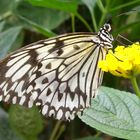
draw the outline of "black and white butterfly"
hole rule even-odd
[[[20,49],[9,55],[4,59],[0,61],[0,100],[10,103],[22,105],[30,108],[34,105],[41,107],[41,111],[44,116],[52,116],[59,120],[72,120],[78,112],[80,112],[85,108],[90,106],[91,97],[92,99],[96,94],[97,88],[101,85],[103,74],[103,72],[97,67],[98,61],[104,59],[109,48],[112,48],[112,44],[113,38],[110,34],[111,28],[109,24],[105,24],[99,31],[98,33],[71,33],[40,41],[32,44]]]

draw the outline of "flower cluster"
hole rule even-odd
[[[127,47],[123,46],[119,46],[114,50],[114,54],[113,51],[109,51],[107,55],[105,60],[99,61],[98,65],[103,71],[112,73],[114,75],[123,77],[128,78],[132,78],[130,77],[137,76],[139,73],[140,75],[140,45],[139,43],[135,43]]]

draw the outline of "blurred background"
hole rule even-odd
[[[140,0],[105,0],[107,1],[101,0],[25,0],[0,0],[0,59],[4,58],[7,54],[15,50],[33,42],[51,37],[65,33],[76,32],[97,32],[101,28],[103,24],[109,21],[112,27],[112,34],[115,39],[114,44],[114,48],[118,44],[130,44],[130,42],[123,39],[118,36],[120,34],[132,42],[139,41],[140,35]],[[0,106],[0,140],[119,140],[121,139],[110,136],[88,126],[81,121],[78,117],[73,121],[69,122],[71,123],[58,121],[50,118],[45,118],[38,112],[38,108],[35,107],[31,109],[24,108],[16,105],[10,105],[1,101]],[[132,91],[131,84],[127,80],[115,77],[109,74],[105,74],[104,78],[103,85],[123,90]],[[118,41],[120,42],[116,41],[116,37]]]

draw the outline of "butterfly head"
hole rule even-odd
[[[100,29],[98,33],[98,37],[100,41],[100,45],[109,49],[109,48],[113,48],[112,43],[113,39],[114,40],[112,35],[110,34],[111,28],[110,24],[106,24],[108,23],[104,24],[102,28]]]
[[[108,23],[104,24],[103,29],[107,31],[108,32],[112,31],[111,30],[111,28],[110,24],[106,24]]]

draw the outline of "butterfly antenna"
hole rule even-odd
[[[137,12],[139,10],[133,9],[131,10],[130,10],[126,12],[120,13],[122,14],[114,15],[109,15],[108,19],[107,19],[106,23],[111,23],[111,20],[114,18],[119,17],[124,15],[128,15],[134,12]]]
[[[121,45],[125,46],[127,45],[123,43],[118,39],[118,35],[115,39],[115,41],[121,44]]]
[[[125,15],[129,15],[130,13],[137,12],[137,10],[136,9],[132,9],[132,10],[122,13],[114,17],[117,17]]]
[[[119,37],[129,42],[130,43],[135,43],[131,41],[120,34],[118,34]]]
[[[113,52],[108,51],[106,52],[109,53],[113,56],[119,61],[124,62],[112,53]]]

